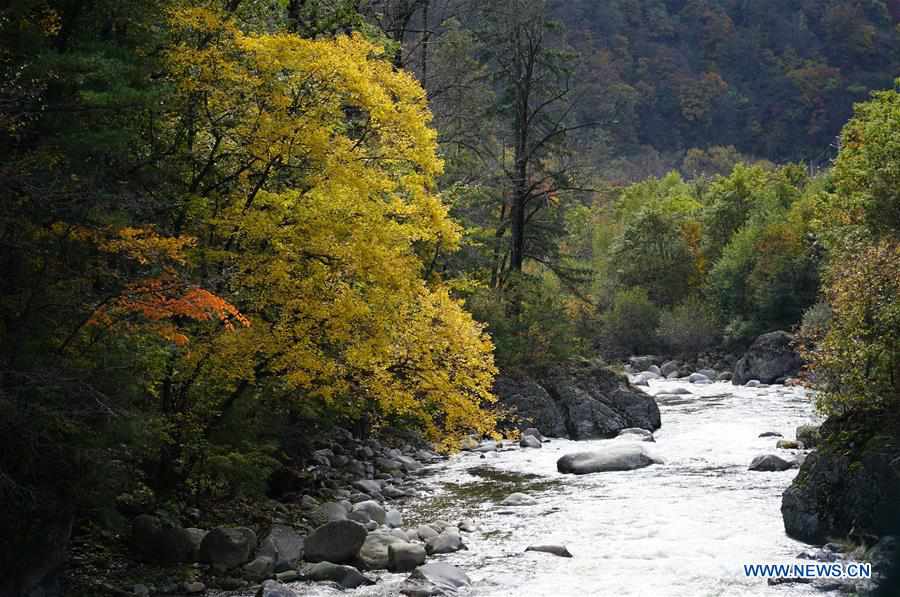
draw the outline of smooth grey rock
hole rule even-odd
[[[375,480],[365,479],[361,479],[353,482],[353,487],[364,493],[368,494],[372,496],[381,494],[382,488],[382,484]]]
[[[516,492],[511,494],[501,501],[499,505],[508,506],[519,506],[532,505],[537,503],[535,499],[523,493]]]
[[[620,440],[642,441],[647,442],[656,442],[653,435],[649,430],[638,428],[625,428],[617,435],[615,439]]]
[[[413,597],[427,597],[439,595],[453,595],[463,588],[471,584],[469,577],[460,569],[450,564],[439,562],[433,562],[417,567],[401,587],[401,593]]]
[[[401,514],[398,510],[393,509],[386,511],[385,519],[385,523],[388,527],[395,528],[401,527],[403,524],[403,519]]]
[[[313,526],[320,526],[332,521],[346,520],[350,509],[345,504],[336,502],[325,502],[307,516]]]
[[[269,556],[273,559],[276,572],[287,570],[295,567],[302,558],[304,546],[304,538],[291,526],[275,523],[260,544],[257,555]]]
[[[762,438],[775,437],[783,437],[782,433],[771,431],[760,433],[758,437]]]
[[[210,531],[204,538],[200,546],[198,556],[200,561],[209,564],[218,569],[232,569],[249,561],[257,543],[256,533],[247,527],[219,527]]]
[[[563,456],[557,462],[557,468],[559,472],[579,475],[592,473],[616,471],[626,471],[661,463],[661,460],[647,452],[642,443],[634,442],[622,442],[605,447],[602,451],[574,453]]]
[[[776,444],[776,448],[781,449],[803,449],[804,447],[802,443],[793,440],[779,439]]]
[[[417,529],[418,536],[421,540],[426,541],[431,538],[438,536],[439,532],[430,526],[428,525],[420,525]]]
[[[523,448],[542,448],[542,442],[537,437],[530,435],[523,435],[520,440],[519,445]]]
[[[376,531],[368,534],[359,552],[358,556],[363,568],[370,570],[383,569],[387,569],[389,558],[389,546],[395,544],[406,543],[408,539],[398,537],[388,532]]]
[[[478,527],[474,520],[470,518],[464,519],[457,525],[460,531],[465,532],[472,532],[476,531]]]
[[[549,553],[561,557],[569,558],[573,557],[566,547],[561,545],[533,545],[527,547],[524,551],[540,552]]]
[[[678,362],[673,360],[669,360],[662,364],[660,368],[660,374],[665,377],[667,377],[673,373],[678,374],[680,366]]]
[[[258,556],[243,566],[244,575],[251,580],[259,581],[265,579],[271,578],[275,571],[275,559],[269,556]]]
[[[709,377],[699,372],[694,372],[688,378],[688,382],[696,384],[701,384],[710,383],[711,381]]]
[[[388,546],[388,561],[387,568],[393,572],[408,572],[425,563],[426,559],[426,550],[424,545],[405,542],[407,543],[395,543]]]
[[[296,593],[288,587],[280,583],[273,580],[269,580],[264,582],[262,586],[256,593],[256,597],[297,597]]]
[[[348,520],[331,521],[318,528],[306,538],[304,559],[311,562],[325,561],[340,564],[352,561],[357,555],[366,539],[367,532],[365,527],[356,522]]]
[[[438,535],[426,540],[426,550],[429,555],[435,554],[452,553],[465,548],[458,530],[454,528],[447,528]]]
[[[367,514],[371,520],[373,520],[379,524],[385,524],[386,513],[385,509],[377,502],[373,500],[367,500],[353,505],[353,512],[363,512]]]
[[[794,463],[792,460],[786,460],[775,454],[763,454],[755,457],[749,466],[749,470],[766,472],[787,470],[793,467]]]
[[[652,367],[659,361],[658,357],[651,355],[642,355],[640,356],[633,356],[628,359],[628,363],[633,369],[637,373],[648,371]]]
[[[747,384],[748,381],[756,379],[761,383],[770,384],[783,377],[793,377],[798,373],[803,364],[802,358],[793,348],[793,336],[783,331],[776,331],[759,336],[754,342],[743,357],[736,363],[732,382],[738,385]]]
[[[306,579],[318,582],[327,581],[334,582],[345,588],[350,589],[365,585],[374,585],[375,581],[365,576],[357,569],[351,566],[345,565],[340,565],[329,562],[319,562],[308,567],[302,572]]]
[[[725,371],[720,373],[715,377],[716,381],[731,381],[733,377],[733,373],[729,371]]]

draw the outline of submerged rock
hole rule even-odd
[[[525,448],[541,448],[542,444],[541,440],[536,437],[532,435],[523,435],[519,443],[520,447]]]
[[[397,572],[408,572],[425,563],[426,559],[426,549],[424,545],[411,543],[410,542],[391,544],[388,548],[388,563],[387,567],[390,571]]]
[[[403,544],[407,543],[407,539],[398,537],[390,533],[377,531],[368,534],[359,552],[358,558],[365,568],[369,570],[384,569],[388,568],[390,546],[398,544]]]
[[[533,546],[529,546],[525,549],[526,553],[530,551],[535,552],[542,552],[552,554],[561,557],[569,558],[573,557],[566,547],[561,545],[535,545]]]
[[[357,569],[351,566],[334,564],[330,562],[320,562],[311,566],[304,570],[304,575],[306,579],[319,582],[326,581],[335,582],[345,588],[355,588],[365,585],[374,585],[375,581],[365,576]]]
[[[453,527],[445,528],[439,535],[427,539],[425,545],[427,554],[431,555],[436,554],[451,553],[466,549],[458,530]]]
[[[458,590],[471,584],[469,577],[460,569],[452,565],[440,561],[419,566],[401,586],[401,593],[413,597],[426,597],[455,594]]]
[[[656,442],[653,435],[649,430],[638,428],[626,428],[617,435],[615,439],[620,440],[645,441],[646,442]]]
[[[767,472],[788,470],[794,466],[794,461],[785,459],[775,454],[764,454],[754,457],[749,466],[749,470]]]
[[[648,452],[641,443],[622,443],[608,446],[603,451],[574,453],[564,456],[557,461],[557,468],[560,473],[585,474],[603,472],[632,470],[663,462]]]
[[[537,503],[535,499],[523,493],[516,492],[511,494],[501,501],[499,505],[508,506],[517,506],[532,505]]]

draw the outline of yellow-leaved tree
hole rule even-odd
[[[454,250],[461,236],[434,186],[442,168],[423,90],[410,74],[395,69],[380,47],[357,35],[311,40],[288,33],[246,32],[235,15],[220,9],[191,6],[170,11],[173,41],[165,59],[172,93],[167,97],[163,122],[156,124],[154,145],[171,149],[161,154],[162,171],[179,171],[179,193],[172,205],[172,231],[199,239],[192,251],[193,267],[239,310],[251,325],[221,330],[180,347],[166,382],[185,397],[186,411],[200,412],[191,423],[209,429],[239,400],[259,393],[260,386],[281,399],[309,401],[376,425],[389,420],[407,420],[421,425],[435,441],[449,448],[463,433],[493,431],[495,420],[485,406],[492,401],[490,389],[495,371],[489,337],[427,267],[437,252]]]

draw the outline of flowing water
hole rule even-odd
[[[408,526],[438,519],[456,523],[463,517],[473,517],[480,529],[463,535],[470,550],[437,557],[460,567],[474,580],[468,595],[490,597],[610,595],[615,596],[704,596],[813,595],[817,591],[805,585],[768,586],[765,580],[744,577],[743,563],[792,562],[805,546],[785,536],[780,511],[781,494],[796,474],[796,469],[783,472],[751,472],[746,469],[754,455],[773,450],[777,438],[759,438],[761,432],[776,431],[791,439],[796,426],[814,421],[813,408],[803,389],[778,386],[749,388],[720,383],[702,386],[679,382],[651,381],[650,393],[663,394],[681,386],[693,394],[660,400],[663,426],[655,435],[656,444],[646,444],[666,463],[633,471],[574,476],[557,474],[555,460],[567,453],[601,448],[609,440],[581,441],[554,440],[540,449],[512,450],[489,454],[463,453],[430,468],[420,480],[420,496],[402,509]],[[394,595],[404,575],[384,574],[377,585],[343,593],[361,596]],[[570,559],[523,550],[530,544],[565,544],[574,557]],[[497,505],[507,494],[518,491],[535,497],[537,504],[512,508]],[[340,591],[300,583],[293,587],[302,594],[331,595]]]

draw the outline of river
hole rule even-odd
[[[742,564],[790,561],[806,546],[785,536],[780,513],[781,494],[797,472],[751,472],[746,469],[754,455],[773,450],[777,438],[759,438],[761,432],[776,431],[793,440],[795,426],[814,422],[813,405],[803,389],[782,387],[750,388],[723,383],[695,385],[682,382],[652,381],[647,391],[661,395],[681,386],[692,394],[660,400],[663,427],[655,433],[656,443],[648,446],[666,462],[635,471],[593,474],[578,477],[556,473],[556,459],[567,453],[601,448],[607,440],[583,441],[553,440],[539,449],[516,449],[489,454],[463,453],[428,469],[419,481],[420,497],[401,508],[409,525],[438,519],[454,522],[469,516],[480,526],[476,532],[463,535],[470,550],[436,557],[461,567],[474,581],[468,595],[484,597],[575,596],[585,595],[698,597],[702,596],[821,595],[807,585],[768,586],[764,579],[745,578]],[[382,574],[379,585],[343,592],[320,585],[295,584],[293,588],[303,595],[394,595],[403,574]],[[570,559],[524,551],[529,544],[565,544],[574,557]],[[510,508],[497,503],[514,490],[534,496],[537,504]]]

